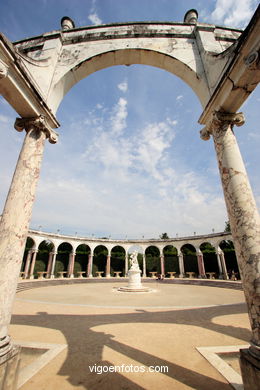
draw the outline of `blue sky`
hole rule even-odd
[[[47,143],[30,227],[55,232],[58,228],[61,233],[88,236],[120,238],[156,238],[166,231],[171,237],[207,233],[223,230],[227,217],[212,140],[205,142],[200,139],[198,119],[202,111],[199,101],[190,88],[175,76],[162,70],[147,66],[133,65],[113,67],[94,73],[74,87],[66,96],[56,114],[61,125],[58,131],[60,135],[59,143],[55,146]],[[2,0],[0,19],[0,29],[11,42],[59,29],[61,18],[66,15],[71,17],[77,26],[105,23],[140,21],[171,21],[182,22],[185,12],[192,8],[197,9],[200,21],[237,28],[245,28],[258,4],[256,0],[203,0],[199,1],[147,0],[34,0]],[[258,206],[260,202],[259,154],[260,138],[259,126],[260,120],[259,110],[260,92],[258,87],[242,107],[246,117],[246,125],[235,130]],[[24,135],[13,130],[14,119],[17,115],[0,96],[0,131],[1,135],[0,156],[0,207],[2,210]]]

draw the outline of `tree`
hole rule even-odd
[[[165,233],[167,232],[163,233],[160,235],[160,239],[169,239],[169,237],[167,233]]]
[[[230,223],[231,222],[227,221],[225,223],[225,227],[224,232],[231,232]]]

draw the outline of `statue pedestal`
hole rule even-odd
[[[128,273],[129,280],[128,282],[128,286],[126,287],[122,287],[118,288],[118,291],[125,292],[148,292],[153,291],[149,288],[145,287],[142,286],[141,279],[141,271],[139,268],[135,267],[131,267],[131,268]]]
[[[139,269],[135,269],[131,268],[128,273],[129,280],[128,281],[128,288],[142,288],[141,279],[141,270]]]

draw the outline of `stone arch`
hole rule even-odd
[[[196,247],[193,245],[187,242],[188,243],[184,243],[181,247],[181,251],[183,255],[183,258],[185,273],[192,272],[198,275],[199,272],[197,259],[196,252]]]
[[[27,237],[25,249],[27,248],[32,249],[32,248],[36,248],[36,242],[34,238],[29,235]]]
[[[122,273],[117,275],[120,276],[118,275],[124,276],[126,271],[125,263],[126,257],[126,251],[123,246],[119,245],[115,245],[111,250],[111,271],[110,269],[111,276],[115,276],[114,273],[116,272],[120,272]]]
[[[43,239],[39,244],[38,247],[38,251],[36,256],[36,260],[34,270],[34,276],[38,276],[38,272],[47,272],[47,269],[49,260],[49,256],[51,252],[52,252],[54,248],[54,244],[51,240],[47,239]]]
[[[211,99],[205,98],[200,123],[207,125],[201,132],[202,138],[206,140],[212,135],[217,145],[216,149],[229,217],[240,265],[244,278],[243,285],[248,306],[252,329],[251,345],[249,350],[241,352],[241,366],[245,380],[250,365],[251,372],[257,373],[250,360],[255,359],[259,356],[259,320],[257,303],[255,298],[259,291],[259,275],[257,271],[259,264],[259,219],[257,210],[240,154],[236,144],[232,128],[234,124],[242,124],[243,118],[241,114],[235,114],[241,105],[259,82],[259,74],[257,70],[259,55],[259,7],[239,41],[237,35],[232,50],[227,50],[227,42],[219,42],[222,50],[214,50],[223,35],[218,33],[215,40],[204,32],[208,29],[213,33],[217,26],[189,25],[185,43],[190,40],[190,51],[197,50],[198,56],[189,61],[195,65],[198,82],[203,79],[201,87],[207,96],[211,88]],[[17,183],[12,186],[3,212],[2,227],[5,233],[2,239],[2,261],[4,282],[0,283],[5,290],[2,301],[3,324],[2,339],[3,356],[9,355],[12,347],[7,332],[12,302],[15,292],[15,284],[25,240],[25,234],[28,228],[34,196],[36,176],[28,174],[25,178],[22,166],[28,157],[29,146],[35,145],[39,159],[31,159],[30,172],[39,172],[44,142],[38,142],[30,134],[37,132],[39,141],[43,141],[47,135],[52,143],[58,139],[51,129],[58,126],[52,105],[48,106],[47,95],[59,81],[52,76],[60,74],[51,64],[59,64],[61,58],[46,58],[46,53],[62,53],[61,46],[65,44],[83,43],[83,35],[87,42],[98,40],[98,29],[94,30],[91,40],[86,32],[81,33],[82,29],[67,33],[51,33],[37,38],[40,49],[36,51],[35,60],[32,55],[30,62],[26,57],[26,51],[19,52],[18,48],[1,38],[1,78],[4,78],[2,90],[22,118],[17,120],[15,126],[18,131],[26,130],[29,135],[25,140],[29,142],[23,146],[23,157],[19,158],[14,177]],[[158,33],[148,34],[147,27],[143,28],[141,24],[128,29],[124,39],[117,34],[117,41],[131,42],[137,38],[159,38]],[[41,57],[41,44],[46,36],[46,44],[44,56],[37,61],[37,56]],[[110,37],[103,31],[104,46],[110,44]],[[177,37],[177,24],[170,31],[169,37]],[[41,83],[45,74],[53,84],[46,83],[42,88]],[[79,61],[72,66],[76,71],[81,65]],[[11,265],[14,269],[13,275],[7,275]],[[59,45],[50,45],[51,40],[56,40]],[[5,286],[11,286],[9,297]],[[211,73],[216,73],[212,78],[206,78]],[[20,214],[17,218],[17,208],[20,208]],[[27,64],[32,62],[34,69]],[[247,355],[247,362],[243,361]],[[246,386],[250,388],[249,381]],[[184,31],[179,31],[179,36]],[[211,67],[215,72],[210,72]],[[64,79],[64,84],[69,81]],[[22,186],[23,181],[27,186]],[[232,42],[232,38],[226,38]],[[12,223],[17,220],[17,224]]]
[[[171,73],[183,80],[186,84],[190,86],[198,98],[202,106],[204,106],[209,97],[208,87],[204,79],[197,74],[194,68],[196,68],[198,64],[192,68],[187,61],[187,63],[183,60],[178,59],[166,53],[160,52],[159,50],[142,48],[134,48],[130,49],[123,47],[117,50],[109,50],[85,59],[80,62],[73,63],[56,83],[49,95],[47,101],[55,113],[63,99],[63,98],[70,89],[76,84],[91,74],[106,68],[118,65],[146,65],[156,67],[162,69]],[[191,48],[192,58],[194,54]]]
[[[68,270],[71,258],[71,254],[73,251],[73,247],[71,243],[66,241],[63,241],[58,245],[57,250],[57,254],[54,272],[55,276],[56,274],[57,276],[58,272],[63,272],[67,274],[68,277]]]
[[[176,274],[180,274],[179,264],[178,257],[178,251],[176,247],[174,245],[170,244],[165,246],[164,245],[163,252],[164,260],[165,274],[167,277],[167,273],[170,272],[176,272]]]
[[[222,240],[219,244],[220,249],[223,251],[225,264],[226,266],[227,272],[229,279],[234,278],[234,274],[236,279],[240,279],[240,273],[237,260],[236,254],[232,240]]]
[[[77,275],[78,272],[81,272],[81,275],[84,275],[82,274],[83,272],[87,273],[88,262],[89,260],[89,256],[91,252],[91,248],[87,244],[83,243],[84,244],[78,244],[76,248],[75,249],[75,260],[74,271]]]
[[[104,245],[102,244],[98,244],[100,245],[96,245],[93,252],[93,276],[97,276],[96,273],[98,272],[102,272],[102,276],[104,276],[106,274],[107,266],[107,261],[109,253],[109,252],[108,248]]]
[[[161,274],[160,254],[160,249],[155,245],[150,245],[145,248],[146,265],[146,269],[149,276],[150,271],[151,272],[155,272],[159,274]]]
[[[211,273],[215,272],[215,276],[219,275],[220,271],[218,265],[217,256],[215,248],[209,241],[205,241],[200,244],[199,248],[202,253],[203,257],[203,261],[206,274],[210,272]]]
[[[31,259],[32,249],[36,248],[36,242],[34,238],[29,235],[27,237],[25,246],[24,251],[23,258],[20,270],[21,274],[23,277],[27,277],[26,273],[27,274],[28,273],[30,260]],[[27,262],[27,267],[26,265]]]

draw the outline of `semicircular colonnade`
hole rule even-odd
[[[129,254],[135,249],[142,255],[142,265],[143,277],[147,276],[146,264],[145,260],[146,256],[146,250],[151,247],[157,248],[160,261],[160,268],[157,273],[166,276],[164,265],[164,249],[168,247],[176,248],[179,267],[179,277],[183,277],[187,276],[183,262],[183,255],[182,248],[186,245],[191,245],[194,247],[198,263],[198,277],[205,278],[207,273],[204,266],[203,255],[200,248],[202,244],[209,243],[214,250],[218,263],[218,269],[215,273],[220,278],[228,279],[229,278],[225,264],[225,259],[224,254],[220,247],[221,242],[226,241],[232,242],[232,237],[231,233],[226,232],[195,236],[183,237],[172,239],[144,239],[120,240],[91,238],[74,236],[68,236],[59,234],[30,230],[27,237],[32,240],[32,245],[28,249],[24,256],[25,260],[21,270],[21,277],[34,279],[35,255],[38,251],[40,246],[43,242],[51,243],[52,245],[49,250],[49,258],[47,268],[44,272],[39,272],[39,275],[45,274],[46,278],[54,278],[55,263],[59,248],[63,244],[69,244],[71,248],[69,255],[69,261],[67,269],[59,274],[65,274],[69,277],[74,277],[74,268],[75,256],[79,247],[83,245],[89,249],[86,273],[86,277],[93,277],[92,266],[95,249],[101,246],[107,250],[106,277],[111,277],[110,266],[111,255],[113,250],[118,247],[123,248],[125,255],[124,273],[123,277],[127,275]],[[79,272],[81,278],[83,271]],[[173,273],[168,272],[172,278]]]

